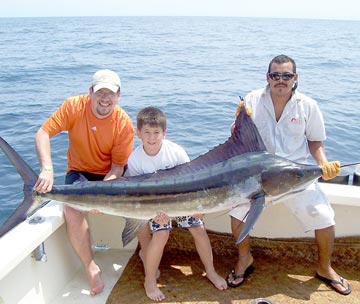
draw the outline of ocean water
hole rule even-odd
[[[299,90],[317,100],[324,115],[327,131],[326,145],[328,158],[346,163],[359,161],[360,78],[358,74],[360,70],[360,21],[206,17],[73,17],[68,18],[0,18],[0,135],[14,147],[33,169],[39,170],[34,144],[34,134],[48,116],[69,96],[87,93],[93,72],[106,67],[118,71],[122,80],[122,92],[119,104],[126,110],[134,121],[137,113],[141,108],[151,105],[159,107],[166,112],[168,119],[167,138],[182,145],[192,159],[227,140],[239,96],[266,85],[265,75],[269,61],[276,55],[283,53],[295,58],[299,75]],[[22,180],[4,155],[0,152],[0,223],[10,215],[23,198],[22,189]],[[67,134],[60,134],[52,139],[52,154],[56,176],[56,183],[63,184],[66,165]],[[345,173],[352,172],[353,167],[346,167]]]

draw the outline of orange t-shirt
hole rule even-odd
[[[55,113],[53,113],[50,118],[46,120],[42,127],[51,137],[63,131],[68,131],[69,141],[69,145],[67,154],[68,164],[67,173],[71,170],[82,171],[97,174],[105,175],[109,172],[112,163],[121,166],[125,166],[134,144],[134,128],[130,118],[125,111],[116,105],[112,114],[108,117],[104,119],[99,119],[92,113],[91,106],[91,100],[89,94],[67,98]]]

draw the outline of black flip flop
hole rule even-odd
[[[234,269],[232,269],[231,274],[234,280],[239,279],[243,279],[242,281],[236,284],[229,282],[229,279],[230,275],[227,276],[226,281],[228,286],[231,287],[238,287],[245,281],[246,277],[247,277],[254,271],[254,267],[251,265],[247,267],[247,268],[243,274],[236,274]]]
[[[340,281],[329,279],[320,275],[317,272],[316,274],[316,278],[320,279],[323,282],[337,292],[343,295],[347,295],[351,293],[352,289],[349,283],[348,282],[348,287],[346,290],[342,291],[336,288],[333,284],[338,285],[345,287],[344,282],[344,278],[342,277],[340,277]]]

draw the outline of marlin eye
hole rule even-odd
[[[304,177],[304,173],[303,170],[299,169],[296,171],[296,176],[299,178]]]

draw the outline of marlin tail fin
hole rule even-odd
[[[23,190],[24,194],[24,199],[23,201],[0,228],[0,237],[9,231],[17,225],[25,220],[28,215],[33,211],[33,195],[32,197],[33,187],[37,180],[38,176],[19,154],[0,136],[0,147],[21,176],[24,182],[24,186]]]

